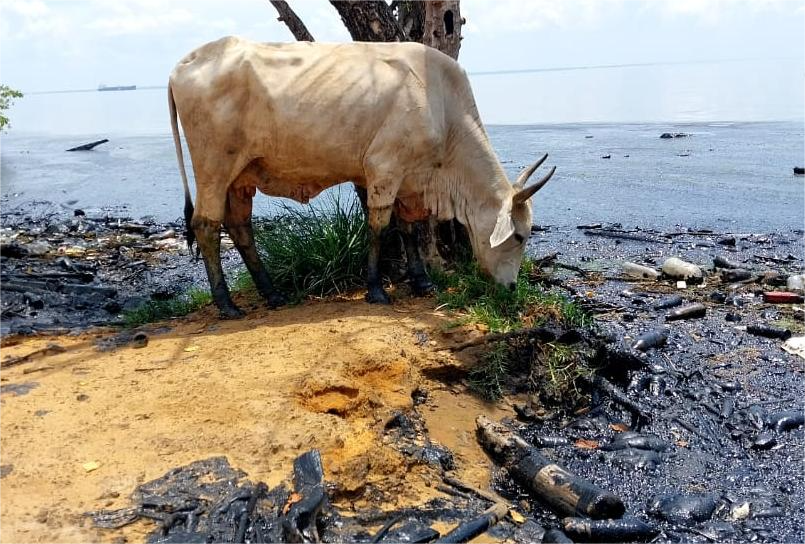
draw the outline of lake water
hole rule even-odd
[[[765,231],[803,227],[805,196],[802,177],[793,175],[792,167],[805,165],[803,124],[798,122],[602,124],[494,125],[488,127],[492,142],[512,179],[520,168],[545,152],[551,153],[547,165],[557,165],[557,175],[535,199],[535,223],[562,226],[599,222],[619,222],[625,225],[652,228],[690,227],[740,231]],[[31,96],[46,109],[59,108],[61,121],[75,119],[57,134],[23,132],[15,128],[3,135],[0,178],[7,206],[31,200],[47,200],[87,210],[124,204],[132,216],[153,215],[162,220],[173,220],[182,214],[182,189],[171,136],[168,131],[164,89],[125,93],[94,93]],[[66,153],[65,149],[103,137],[111,141],[90,152]],[[279,199],[258,196],[255,202],[256,213],[271,213]],[[690,137],[667,140],[658,138],[662,132],[686,132]],[[32,118],[22,116],[20,125],[31,127]],[[25,115],[46,115],[47,111]]]

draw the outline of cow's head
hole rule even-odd
[[[492,210],[480,219],[474,241],[476,257],[482,269],[501,285],[513,287],[518,274],[526,244],[531,234],[532,218],[532,210],[530,198],[547,183],[556,170],[555,166],[538,182],[528,187],[524,186],[528,179],[547,158],[547,154],[522,172],[511,188],[510,195],[504,197],[501,208],[496,212]]]

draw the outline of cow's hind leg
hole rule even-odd
[[[232,301],[225,279],[221,263],[220,252],[220,221],[209,220],[203,217],[194,217],[191,224],[193,231],[202,254],[210,285],[213,299],[223,318],[232,319],[242,317],[243,313]]]
[[[423,260],[419,250],[420,229],[425,228],[423,222],[402,222],[401,220],[403,237],[406,252],[408,276],[412,292],[416,296],[425,296],[433,292],[434,286],[427,274]]]
[[[373,207],[370,203],[369,210],[370,244],[368,261],[367,284],[368,291],[365,298],[367,302],[371,303],[390,304],[391,301],[389,296],[384,289],[382,284],[382,280],[379,268],[379,262],[381,242],[381,233],[388,224],[391,216],[392,206],[380,207]]]
[[[252,200],[255,193],[255,188],[231,188],[228,192],[225,219],[225,227],[242,258],[253,280],[258,291],[267,302],[269,307],[274,308],[284,305],[286,301],[285,297],[275,290],[256,249],[252,225]]]

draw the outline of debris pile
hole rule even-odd
[[[627,542],[800,541],[805,533],[805,495],[801,475],[801,453],[805,443],[803,424],[805,311],[797,277],[802,273],[802,255],[778,254],[802,235],[728,235],[696,231],[665,233],[584,225],[578,243],[569,243],[563,234],[553,241],[549,230],[543,235],[548,250],[565,248],[564,261],[577,256],[582,271],[566,265],[549,277],[551,285],[566,289],[583,307],[596,314],[599,344],[589,365],[596,373],[577,377],[587,396],[573,408],[544,402],[545,398],[531,394],[524,404],[515,405],[518,421],[477,420],[479,441],[502,468],[495,475],[495,490],[512,502],[528,506],[529,517],[546,530],[543,542]],[[573,496],[598,497],[612,509],[605,513],[574,507]],[[600,238],[620,240],[616,245],[598,245]],[[545,266],[559,262],[555,252]]]
[[[4,293],[2,304],[2,335],[50,332],[62,333],[93,326],[120,324],[120,312],[137,306],[149,298],[170,298],[187,287],[179,282],[191,281],[190,266],[179,264],[189,260],[179,223],[159,224],[147,217],[135,222],[132,218],[103,213],[92,215],[76,208],[71,218],[44,203],[39,203],[31,208],[4,211],[0,245],[1,280]]]
[[[171,470],[162,477],[137,487],[131,497],[133,506],[117,510],[102,510],[86,513],[98,528],[118,529],[142,519],[153,520],[157,525],[147,542],[158,544],[176,542],[412,542],[466,542],[484,532],[507,516],[509,509],[501,502],[483,510],[483,504],[478,498],[460,499],[461,507],[445,501],[432,501],[423,508],[385,512],[377,510],[344,513],[330,503],[329,496],[332,488],[325,483],[321,457],[316,449],[298,456],[293,465],[293,485],[290,490],[284,483],[270,490],[264,483],[254,483],[246,479],[246,474],[231,467],[225,457],[214,457]],[[468,521],[458,524],[443,536],[429,525],[438,520],[454,523],[462,517],[470,517]]]

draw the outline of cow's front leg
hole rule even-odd
[[[434,286],[427,274],[423,260],[419,250],[420,229],[425,228],[426,222],[401,222],[404,242],[407,260],[407,268],[408,276],[412,292],[416,296],[425,296],[434,292]]]
[[[221,263],[220,252],[220,222],[208,220],[204,218],[194,218],[191,223],[198,245],[201,250],[211,289],[213,300],[224,318],[232,319],[242,317],[243,313],[233,302],[227,287]]]
[[[242,258],[251,276],[258,291],[271,309],[284,305],[286,301],[285,297],[275,290],[256,249],[252,225],[252,201],[254,194],[254,189],[243,188],[239,189],[230,189],[228,193],[225,220],[225,227]]]
[[[369,214],[370,240],[367,279],[367,286],[368,290],[365,299],[370,303],[391,304],[391,299],[384,289],[382,284],[382,280],[379,269],[379,262],[382,230],[388,225],[391,214],[391,206],[379,208],[369,207]]]

